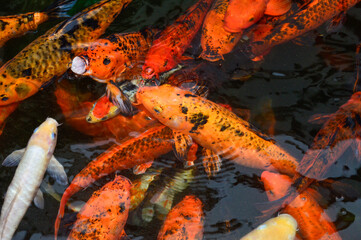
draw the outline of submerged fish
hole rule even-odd
[[[158,235],[157,240],[185,239],[192,240],[199,240],[203,239],[203,227],[204,215],[202,209],[203,205],[200,199],[192,195],[188,195],[171,210],[168,214],[160,230]]]
[[[328,216],[313,197],[319,195],[315,190],[308,188],[297,196],[294,200],[285,207],[282,212],[292,215],[296,220],[299,226],[299,233],[303,239],[308,240],[326,239],[331,240],[341,240],[341,239],[334,225]],[[264,171],[261,176],[261,180],[264,182],[265,190],[270,201],[274,201],[286,195],[292,183],[291,179],[287,176]]]
[[[0,16],[0,47],[6,42],[12,38],[21,36],[22,35],[29,31],[37,30],[38,25],[46,21],[50,18],[64,17],[68,17],[67,12],[74,4],[76,0],[57,0],[43,11],[39,12],[33,12],[15,15],[7,16]]]
[[[78,44],[95,40],[101,35],[119,13],[123,7],[130,3],[132,0],[102,0],[72,17],[66,21],[60,23],[35,40],[9,61],[0,68],[0,105],[6,105],[23,100],[33,95],[40,90],[65,73],[76,49]]]
[[[282,214],[277,217],[270,219],[240,239],[243,240],[275,240],[273,239],[282,240],[291,240],[295,239],[296,232],[297,228],[297,223],[295,219],[291,215],[287,214]]]
[[[101,189],[94,192],[92,196],[77,215],[77,219],[67,240],[83,240],[87,239],[92,240],[117,240],[125,235],[124,228],[127,219],[130,206],[130,189],[132,184],[126,177],[120,176],[116,176],[114,180],[104,185]],[[58,239],[56,235],[54,239]]]
[[[199,57],[209,61],[217,61],[223,59],[223,55],[229,53],[236,45],[239,41],[243,33],[231,33],[225,30],[223,26],[224,22],[223,21],[229,2],[229,0],[216,0],[210,11],[208,12],[203,24],[202,28],[201,45],[203,50]]]
[[[338,15],[342,14],[357,3],[360,0],[316,0],[318,1],[313,1],[300,11],[299,11],[279,24],[267,35],[257,41],[252,42],[246,46],[245,51],[253,58],[262,55],[275,46],[284,43],[320,26],[329,19],[336,17],[334,20],[341,20]]]
[[[247,122],[237,116],[230,111],[217,104],[196,95],[188,91],[168,85],[163,85],[158,87],[146,87],[140,88],[137,94],[137,100],[156,118],[162,123],[173,129],[181,132],[192,137],[194,141],[202,146],[211,150],[216,154],[234,161],[244,166],[282,172],[290,175],[294,175],[298,164],[295,158],[278,146],[273,141],[257,131]]]
[[[2,207],[0,221],[0,240],[10,240],[15,232],[18,226],[26,212],[31,202],[39,191],[39,187],[41,183],[47,168],[51,171],[53,176],[57,176],[57,172],[59,164],[54,158],[52,161],[56,162],[55,167],[50,164],[56,143],[57,137],[57,121],[51,118],[47,118],[39,127],[35,129],[24,151],[17,151],[12,154],[2,163],[9,166],[15,165],[20,161],[12,181],[6,193],[4,202]],[[42,196],[40,191],[39,197]],[[52,166],[54,168],[48,168]]]
[[[65,191],[62,197],[57,218],[55,224],[55,236],[57,234],[61,218],[63,217],[66,203],[70,197],[79,191],[89,186],[89,185],[102,177],[119,170],[128,169],[138,165],[145,164],[152,161],[156,158],[172,150],[172,142],[173,134],[172,130],[164,126],[161,126],[150,129],[136,138],[126,140],[121,144],[117,144],[88,164],[81,172],[76,175],[70,185]]]
[[[160,73],[168,71],[174,68],[179,63],[184,52],[188,47],[201,26],[204,18],[213,0],[200,0],[191,7],[171,25],[161,32],[159,38],[154,41],[146,56],[145,62],[142,68],[142,77],[146,79],[150,79],[154,77],[159,78]]]

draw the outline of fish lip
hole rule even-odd
[[[82,75],[86,72],[86,70],[88,63],[83,57],[76,56],[72,61],[72,64],[71,69],[73,72],[77,74]]]

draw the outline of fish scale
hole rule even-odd
[[[57,25],[35,40],[8,62],[0,68],[0,105],[6,105],[23,100],[33,95],[43,87],[50,83],[62,75],[68,68],[72,58],[77,51],[78,44],[95,40],[100,36],[120,12],[122,8],[131,2],[131,0],[104,0],[74,16],[70,19]]]

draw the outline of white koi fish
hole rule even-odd
[[[13,235],[35,196],[34,203],[41,208],[44,205],[41,192],[39,188],[47,168],[51,176],[55,177],[60,184],[67,184],[67,178],[63,168],[56,160],[53,156],[53,152],[57,141],[57,121],[51,118],[47,118],[39,127],[35,129],[27,145],[26,149],[16,151],[11,154],[4,160],[3,165],[8,166],[13,166],[19,164],[11,183],[7,190],[1,212],[0,223],[0,240],[11,240]]]

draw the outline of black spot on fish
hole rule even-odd
[[[87,19],[83,24],[85,26],[92,28],[94,30],[98,29],[100,27],[99,24],[98,20],[91,18]]]
[[[184,96],[188,98],[189,97],[198,97],[196,95],[190,94],[185,94]]]
[[[194,125],[190,131],[192,133],[198,129],[200,127],[201,127],[207,123],[208,121],[209,116],[205,115],[202,113],[196,113],[198,114],[193,114],[190,118],[190,123],[194,124]]]
[[[60,45],[60,49],[65,50],[70,50],[71,48],[71,43],[66,39],[65,35],[61,36],[59,39]]]
[[[107,56],[103,61],[104,66],[105,65],[108,65],[111,61]]]
[[[166,67],[168,63],[168,60],[166,60],[163,65],[163,67]]]
[[[114,35],[111,35],[107,37],[108,40],[113,43],[117,43],[118,42],[118,38]]]
[[[27,69],[26,69],[22,71],[22,75],[23,77],[27,77],[32,75],[32,70],[33,69],[29,68]]]
[[[244,136],[244,133],[239,130],[236,130],[235,132],[237,136],[241,136],[240,137]]]
[[[187,114],[188,110],[188,108],[184,106],[183,105],[181,109],[182,113]]]
[[[6,26],[6,25],[10,24],[2,20],[0,20],[0,30],[3,31],[5,30]]]

